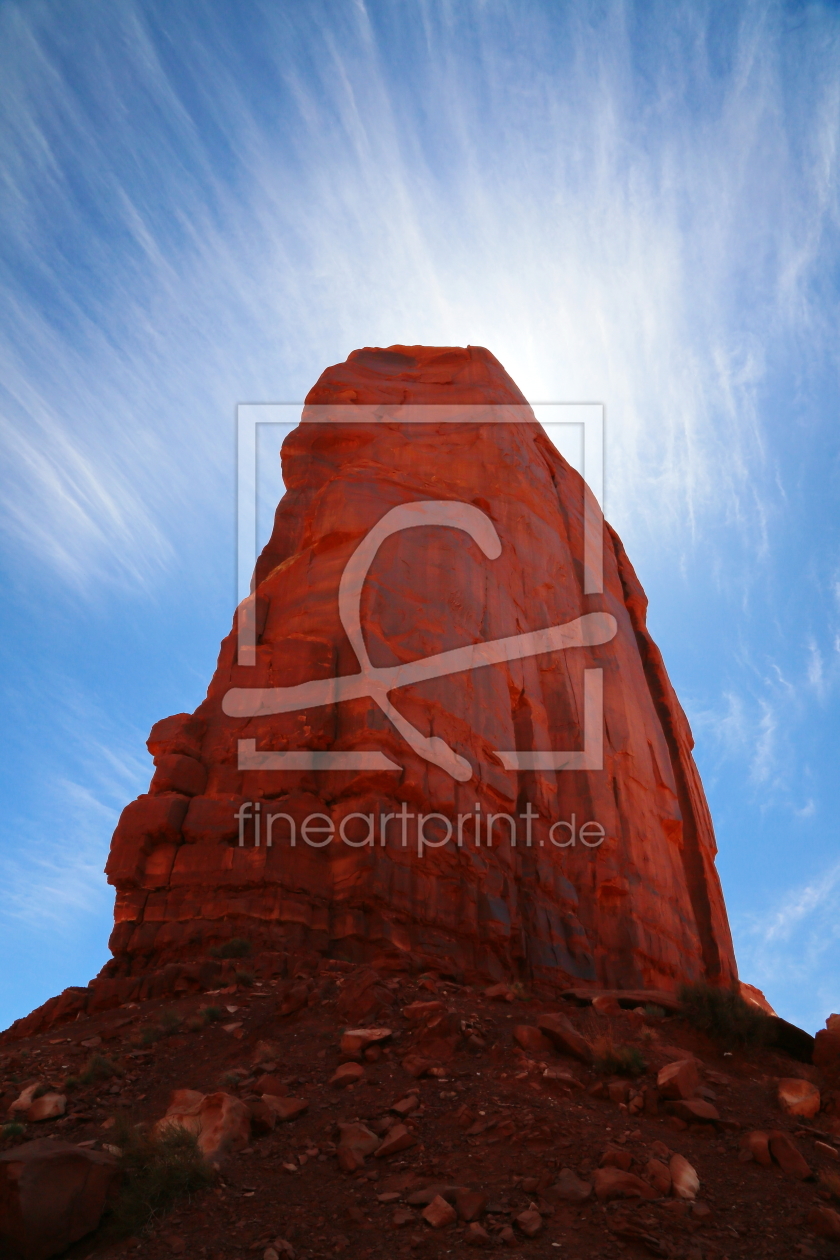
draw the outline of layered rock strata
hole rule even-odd
[[[118,990],[173,963],[198,974],[209,947],[244,937],[256,953],[302,950],[390,967],[431,968],[466,980],[520,977],[544,991],[576,986],[676,989],[681,980],[731,983],[737,973],[715,861],[714,830],[694,760],[690,729],[645,622],[646,598],[618,536],[602,523],[603,592],[584,594],[584,485],[529,414],[518,388],[486,349],[363,349],[323,374],[281,452],[286,494],[256,569],[254,596],[239,610],[200,708],[158,722],[148,742],[156,766],[149,790],[125,808],[114,836],[106,872],[117,891],[111,962],[101,978]],[[283,712],[266,712],[286,688],[365,673],[364,652],[374,672],[572,622],[584,627],[581,644],[421,678],[376,695],[358,694]],[[578,750],[602,738],[601,769],[541,769],[533,756],[510,769],[511,751]],[[368,563],[359,580],[358,632],[339,613],[339,589],[363,548]],[[341,769],[334,757],[271,768],[281,753],[350,753]],[[393,533],[380,524],[388,513],[417,504],[436,505],[417,524],[397,511]],[[242,696],[263,689],[263,713],[246,714]],[[511,422],[497,423],[500,407],[510,407]]]

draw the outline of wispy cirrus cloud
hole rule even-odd
[[[646,546],[665,530],[690,533],[709,512],[737,520],[760,549],[770,490],[756,474],[766,455],[756,398],[775,339],[795,323],[824,336],[812,290],[835,207],[837,84],[811,72],[828,57],[837,32],[827,12],[795,29],[757,3],[739,7],[722,31],[713,5],[669,5],[661,28],[645,9],[619,3],[595,17],[589,5],[531,6],[517,15],[480,5],[428,7],[397,22],[381,6],[295,9],[257,4],[243,28],[220,8],[195,27],[186,9],[161,27],[158,5],[135,2],[116,7],[71,5],[57,25],[50,4],[5,10],[4,162],[9,252],[4,271],[12,298],[5,324],[6,535],[65,580],[153,584],[187,534],[198,539],[227,482],[235,401],[300,396],[326,363],[360,343],[480,341],[495,351],[532,398],[602,399],[608,404],[610,513]],[[807,77],[798,112],[780,118],[776,102]]]
[[[829,1013],[840,1010],[840,983],[834,963],[840,943],[840,863],[835,863],[816,874],[808,881],[786,893],[763,912],[740,916],[733,924],[741,976],[763,989],[778,1010],[796,1010],[799,1018],[811,1032],[822,1026]]]

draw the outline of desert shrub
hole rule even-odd
[[[213,956],[218,958],[227,959],[247,957],[251,954],[252,950],[251,942],[243,938],[234,938],[220,945],[212,947],[209,952]]]
[[[48,1092],[48,1087],[45,1083],[40,1083],[36,1088],[32,1096],[33,1100],[43,1096]]]
[[[647,1069],[648,1064],[638,1047],[627,1045],[616,1045],[606,1038],[599,1038],[594,1045],[596,1070],[602,1074],[634,1077],[641,1076]]]
[[[11,1121],[0,1126],[0,1136],[4,1140],[22,1136],[26,1133],[25,1126],[19,1122]]]
[[[121,1076],[123,1071],[108,1058],[98,1053],[93,1053],[89,1058],[79,1078],[82,1083],[88,1085],[100,1080],[108,1079],[114,1076]]]
[[[81,1083],[78,1077],[71,1075],[65,1079],[63,1089],[68,1092],[78,1088]]]
[[[190,1196],[213,1183],[214,1173],[201,1156],[194,1135],[174,1126],[160,1135],[152,1135],[141,1126],[133,1125],[124,1117],[118,1119],[112,1140],[122,1153],[119,1160],[123,1174],[123,1179],[113,1210],[111,1229],[121,1236],[140,1233],[165,1215],[180,1197]]]
[[[159,1022],[159,1026],[163,1035],[167,1036],[172,1035],[179,1031],[182,1025],[182,1018],[173,1011],[167,1009],[162,1015]]]
[[[772,1025],[768,1016],[758,1008],[745,1001],[736,989],[717,987],[702,983],[682,985],[679,992],[685,1018],[693,1027],[729,1044],[756,1045],[765,1044],[771,1040]]]
[[[254,984],[255,977],[253,972],[249,970],[239,969],[235,973],[238,982],[247,987],[249,987]]]
[[[248,1075],[237,1069],[227,1072],[222,1075],[221,1080],[224,1085],[231,1087],[236,1087],[243,1078]]]
[[[662,1007],[655,1004],[648,1003],[644,1005],[643,1009],[646,1016],[656,1019],[663,1019],[666,1015],[666,1011]]]
[[[203,1018],[206,1023],[218,1022],[223,1016],[223,1012],[221,1008],[217,1006],[209,1006],[204,1008],[199,1013]]]
[[[154,1025],[147,1025],[140,1030],[139,1039],[139,1043],[143,1046],[150,1046],[160,1040],[163,1035],[161,1028]]]

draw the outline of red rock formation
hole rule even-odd
[[[283,443],[284,496],[257,568],[255,597],[243,611],[256,625],[255,665],[237,664],[236,626],[224,642],[207,697],[196,712],[159,721],[148,741],[157,766],[148,792],[126,808],[115,831],[107,872],[117,890],[112,962],[104,974],[122,995],[125,979],[191,959],[193,981],[210,945],[243,936],[258,950],[308,950],[388,966],[432,967],[467,979],[521,976],[545,990],[583,984],[673,991],[682,979],[729,983],[737,974],[718,877],[712,823],[692,754],[691,732],[645,624],[646,598],[618,537],[604,525],[603,594],[583,594],[584,485],[535,423],[402,423],[393,410],[367,423],[318,423],[336,405],[456,404],[525,406],[525,399],[486,349],[364,349],[326,371],[310,394],[302,422]],[[222,704],[231,689],[282,688],[359,672],[360,662],[339,616],[338,587],[349,558],[387,511],[417,501],[465,505],[497,531],[501,554],[457,528],[428,524],[392,533],[378,546],[362,589],[360,633],[375,668],[568,623],[595,612],[616,619],[611,640],[426,679],[390,691],[389,702],[420,734],[426,753],[413,748],[370,695],[263,716],[227,716]],[[603,770],[505,770],[496,751],[582,748],[585,668],[603,670],[604,737]],[[379,752],[394,769],[240,769],[238,741],[254,741],[255,750]],[[474,842],[476,805],[482,815],[510,815],[518,830],[513,847],[505,819],[496,820],[492,847]],[[373,814],[374,843],[355,848],[337,837],[320,849],[303,842],[302,825],[311,815],[308,839],[323,840],[330,825],[361,842]],[[443,840],[449,819],[464,841],[417,853],[418,814],[443,816],[423,824],[425,835]],[[237,812],[243,802],[260,802],[261,844],[248,820],[240,848]],[[599,848],[581,844],[579,827],[599,823],[606,836]],[[448,769],[428,758],[443,740],[457,757]],[[550,825],[575,820],[576,844],[557,848],[572,832]],[[380,817],[393,814],[385,844],[380,844]],[[266,816],[282,814],[266,847]],[[528,807],[538,816],[526,841]]]

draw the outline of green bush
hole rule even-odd
[[[191,1195],[212,1184],[215,1174],[202,1158],[193,1135],[176,1126],[156,1137],[123,1117],[118,1119],[111,1141],[123,1152],[119,1158],[124,1178],[114,1206],[111,1227],[119,1236],[138,1234],[159,1220],[182,1197]]]
[[[89,1058],[79,1078],[83,1084],[89,1085],[99,1080],[103,1080],[122,1075],[122,1071],[109,1058],[95,1052]]]
[[[764,1012],[744,1000],[736,989],[711,986],[705,983],[683,984],[678,992],[685,1018],[693,1027],[729,1044],[754,1045],[766,1044],[771,1038],[772,1024]]]
[[[666,1015],[666,1011],[662,1007],[655,1004],[648,1003],[644,1005],[643,1009],[646,1016],[656,1019],[663,1019]]]
[[[249,970],[238,969],[235,974],[238,982],[244,986],[249,987],[254,984],[255,977],[253,972]]]
[[[595,1064],[596,1070],[605,1075],[613,1075],[635,1077],[643,1075],[648,1066],[647,1062],[639,1049],[635,1046],[621,1045],[609,1045],[600,1048],[600,1053],[596,1053]]]
[[[221,1008],[217,1006],[208,1006],[199,1012],[206,1023],[218,1022],[223,1016],[223,1012]]]
[[[0,1128],[0,1137],[5,1140],[25,1135],[26,1130],[24,1124],[13,1121],[3,1124]]]
[[[212,947],[209,952],[213,956],[218,958],[227,959],[247,957],[251,954],[252,950],[251,942],[243,938],[234,938],[220,945]]]

